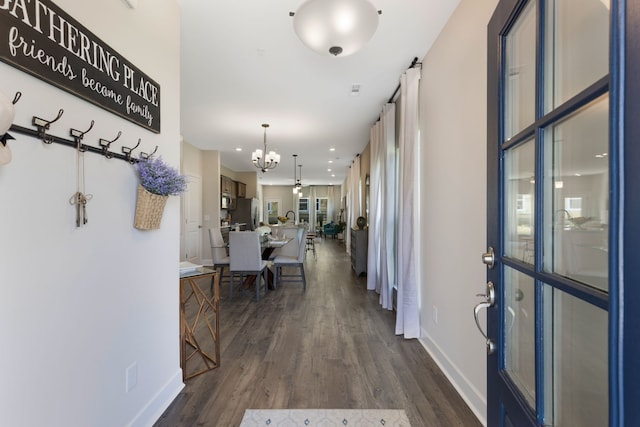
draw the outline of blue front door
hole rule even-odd
[[[610,0],[500,0],[488,27],[488,245],[493,250],[482,258],[487,264],[488,292],[476,315],[487,306],[488,376],[488,422],[490,426],[586,426],[631,425],[638,421],[639,349],[640,334],[636,331],[640,314],[640,226],[640,141],[639,88],[640,73],[628,74],[638,68],[638,2]]]

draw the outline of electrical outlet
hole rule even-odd
[[[132,390],[137,384],[137,362],[135,362],[132,364],[126,369],[125,374],[125,380],[126,392],[128,392]]]
[[[433,306],[432,307],[432,317],[435,324],[438,324],[438,309],[435,305]]]

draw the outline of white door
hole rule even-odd
[[[183,217],[184,223],[184,259],[195,264],[201,264],[202,254],[202,181],[200,176],[189,175],[188,191],[184,193],[183,204],[184,202],[184,213]]]

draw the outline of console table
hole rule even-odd
[[[350,244],[351,254],[351,264],[357,276],[367,272],[368,244],[368,229],[359,229],[351,228],[351,240]]]
[[[219,318],[219,286],[220,274],[214,270],[198,267],[197,269],[180,272],[180,361],[183,374],[183,381],[217,368],[220,363]],[[209,281],[213,279],[213,295],[211,296],[203,290],[199,283],[207,279],[205,289],[209,288]]]

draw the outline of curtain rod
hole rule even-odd
[[[392,103],[394,99],[401,87],[401,83],[400,85],[399,83],[397,87],[391,96],[388,101],[388,103]],[[421,65],[420,61],[419,63],[418,61],[418,57],[414,57],[414,58],[409,67],[407,68],[409,69],[413,68],[417,65]]]

